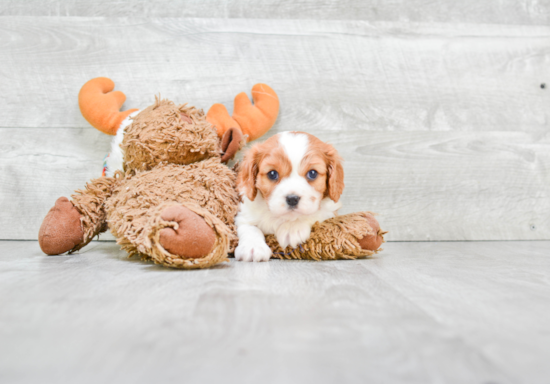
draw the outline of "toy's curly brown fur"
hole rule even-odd
[[[166,100],[161,100],[157,97],[155,103],[139,113],[135,118],[132,123],[126,130],[121,147],[125,154],[124,171],[128,174],[132,175],[140,171],[150,170],[158,165],[173,164],[185,165],[221,155],[220,141],[215,130],[206,120],[203,111],[186,105],[176,106],[173,102]]]
[[[319,223],[318,221],[312,228],[310,238],[304,243],[295,248],[289,247],[282,249],[274,235],[266,235],[266,244],[272,249],[274,258],[285,259],[322,260],[355,259],[368,257],[382,250],[381,249],[373,250],[363,249],[358,241],[366,236],[379,235],[383,235],[374,230],[368,220],[372,218],[371,212],[359,212],[345,215],[337,216]]]
[[[231,169],[221,163],[219,157],[184,166],[172,164],[160,166],[149,171],[139,173],[134,176],[128,175],[124,181],[118,184],[113,192],[113,197],[107,200],[106,207],[110,229],[118,240],[130,254],[140,254],[148,255],[146,250],[154,248],[151,242],[157,230],[163,228],[158,226],[161,209],[150,209],[154,207],[160,207],[166,204],[180,204],[192,210],[201,216],[217,223],[213,218],[218,218],[228,229],[219,231],[234,245],[236,238],[234,220],[238,207],[238,196],[236,192],[236,175]]]
[[[114,177],[101,177],[88,182],[84,190],[78,190],[72,197],[72,203],[81,215],[81,241],[71,249],[61,249],[52,253],[73,252],[82,248],[101,232],[110,229],[120,245],[131,255],[137,255],[169,267],[191,269],[208,267],[226,260],[228,253],[235,248],[237,239],[234,221],[238,208],[238,195],[236,191],[236,172],[221,163],[221,142],[214,127],[206,121],[204,113],[196,108],[185,105],[177,106],[171,101],[157,99],[155,104],[141,111],[126,129],[121,147],[124,154],[124,172],[118,171]],[[212,248],[208,254],[197,257],[173,254],[163,247],[160,232],[166,228],[177,229],[180,224],[174,221],[167,221],[162,218],[163,212],[174,206],[184,207],[199,216],[194,217],[205,222],[215,237]],[[43,241],[52,243],[56,239],[51,236]],[[232,143],[235,148],[239,149],[242,143]],[[54,246],[42,248],[57,250]],[[49,229],[48,234],[57,232]]]
[[[108,228],[106,219],[105,204],[106,199],[111,196],[113,187],[117,183],[117,179],[113,177],[101,177],[88,182],[84,190],[78,190],[71,196],[73,204],[81,214],[82,229],[84,233],[84,237],[82,242],[69,251],[73,253],[86,245],[96,236],[100,233],[105,232]]]

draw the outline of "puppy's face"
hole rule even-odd
[[[245,157],[238,177],[239,191],[253,202],[259,192],[267,203],[270,211],[277,217],[286,216],[291,219],[300,215],[309,215],[315,213],[319,208],[322,199],[328,197],[337,203],[344,188],[344,177],[341,159],[336,150],[329,144],[323,142],[310,134],[299,132],[284,132],[270,138],[266,142],[255,145]]]

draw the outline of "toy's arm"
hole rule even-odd
[[[122,122],[131,114],[139,109],[132,109],[122,112],[120,110],[127,97],[120,91],[113,91],[114,87],[114,81],[104,77],[99,77],[88,81],[82,87],[79,93],[79,107],[84,118],[93,126],[97,129],[103,132],[111,135],[115,135]]]
[[[266,235],[266,244],[272,249],[274,258],[289,259],[327,260],[346,259],[355,259],[370,256],[380,251],[379,247],[385,242],[384,236],[387,232],[381,230],[378,222],[371,212],[358,212],[349,214],[338,216],[314,224],[311,230],[311,234],[308,240],[295,248],[289,246],[282,248],[274,235]]]
[[[244,135],[248,135],[248,141],[254,140],[265,134],[275,123],[279,110],[279,100],[277,94],[267,84],[255,84],[252,90],[252,97],[255,104],[252,104],[246,93],[242,92],[235,97],[234,104],[234,112],[232,118],[229,114],[225,106],[221,104],[214,104],[207,113],[207,120],[216,127],[219,136],[221,139],[230,128],[236,128],[241,130]]]
[[[42,251],[49,255],[56,255],[68,252],[72,253],[87,245],[96,235],[107,230],[105,206],[105,201],[111,194],[117,182],[117,178],[109,177],[99,177],[87,183],[85,189],[75,191],[70,202],[66,197],[59,198],[46,216],[40,228],[38,240]]]

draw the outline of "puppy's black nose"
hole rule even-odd
[[[286,200],[287,204],[291,207],[295,207],[298,205],[300,198],[299,196],[295,195],[288,195],[286,198]]]

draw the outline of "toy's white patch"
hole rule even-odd
[[[140,111],[138,110],[129,115],[121,124],[117,131],[117,132],[111,143],[111,150],[106,160],[106,166],[107,168],[105,173],[107,177],[112,177],[117,170],[121,170],[122,172],[123,167],[124,153],[120,146],[123,141],[125,130],[132,122],[132,119],[139,114]]]

